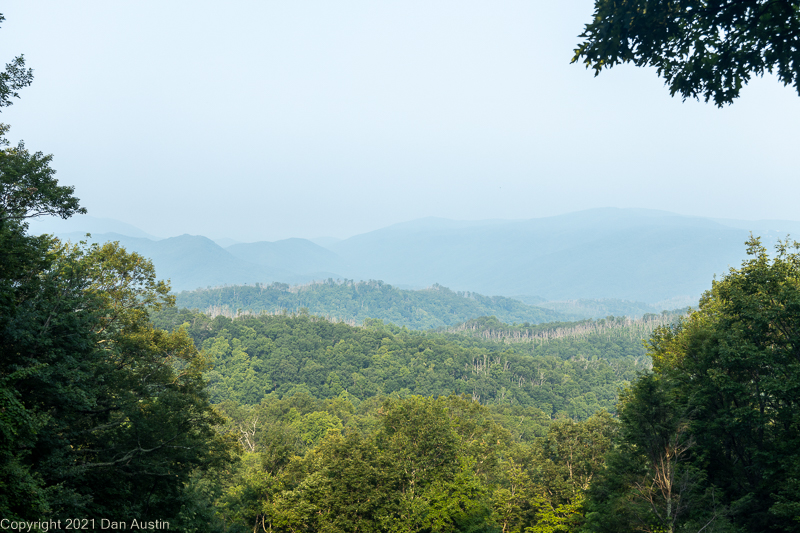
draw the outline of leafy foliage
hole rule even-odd
[[[5,70],[0,75],[0,108],[12,105],[11,98],[19,98],[19,90],[31,84],[33,79],[33,73],[30,68],[26,69],[24,58],[21,54],[5,66]],[[5,17],[0,13],[0,23],[5,22]]]
[[[74,517],[158,518],[177,515],[182,503],[182,487],[196,468],[207,468],[227,460],[226,444],[212,432],[220,420],[206,400],[202,374],[206,364],[184,331],[168,333],[151,327],[146,310],[167,296],[168,287],[155,281],[152,265],[141,257],[123,252],[113,244],[85,249],[53,242],[46,267],[34,276],[35,288],[17,283],[15,294],[9,294],[13,310],[4,309],[0,366],[6,402],[23,416],[10,428],[11,435],[21,432],[25,438],[4,440],[3,445],[19,463],[14,467],[28,473],[34,481],[41,511]],[[24,517],[32,510],[17,507],[8,510]]]
[[[32,155],[21,141],[15,148],[7,148],[9,142],[4,138],[10,127],[5,124],[0,124],[0,202],[0,223],[9,220],[21,221],[28,218],[44,215],[55,215],[66,218],[76,213],[85,213],[86,209],[80,208],[78,199],[73,196],[74,187],[59,186],[53,176],[56,172],[50,166],[53,157],[37,152]],[[18,56],[0,72],[0,108],[12,105],[11,98],[19,98],[19,90],[31,84],[33,80],[33,73],[31,69],[25,69],[24,56]],[[0,24],[6,19],[0,13]]]
[[[594,18],[581,35],[584,40],[575,51],[573,62],[581,60],[598,75],[602,69],[628,62],[641,66],[654,66],[669,86],[671,95],[679,94],[683,97],[712,99],[719,106],[733,101],[753,74],[775,73],[785,85],[792,84],[800,91],[800,67],[797,44],[800,39],[800,1],[750,0],[714,0],[708,1],[686,0],[659,2],[639,0],[596,0]]]
[[[18,220],[45,215],[51,215],[67,218],[77,213],[85,213],[86,209],[79,207],[79,201],[73,195],[74,187],[60,186],[53,176],[56,172],[50,166],[52,155],[43,155],[40,151],[32,154],[26,149],[24,143],[20,142],[17,147],[0,149],[0,218],[7,220]]]
[[[637,370],[645,370],[644,350],[640,336],[612,339],[600,336],[556,339],[547,344],[519,343],[511,345],[460,335],[417,332],[384,324],[380,321],[367,321],[366,327],[354,327],[305,314],[248,316],[232,319],[220,316],[213,318],[186,310],[168,309],[152,316],[159,328],[172,329],[185,325],[196,344],[207,353],[214,367],[208,374],[212,401],[219,403],[228,398],[246,404],[257,404],[269,393],[284,397],[302,389],[318,398],[333,398],[345,391],[362,401],[376,395],[431,395],[466,394],[483,403],[538,407],[549,416],[561,415],[584,419],[600,408],[612,411],[619,386],[636,377]]]
[[[232,422],[253,435],[254,447],[237,475],[229,480],[217,505],[228,524],[249,524],[254,531],[422,531],[427,532],[484,531],[558,531],[581,524],[585,486],[601,466],[616,425],[607,414],[600,414],[580,424],[567,419],[553,423],[546,437],[518,440],[496,420],[491,410],[463,397],[418,397],[359,402],[350,396],[322,401],[301,393],[282,399],[267,398],[260,405],[242,409],[227,403]],[[315,447],[307,447],[297,438],[282,441],[291,447],[277,463],[274,445],[276,432],[292,435],[293,420],[315,413],[341,417],[342,429],[331,430]],[[260,453],[261,469],[252,461]]]

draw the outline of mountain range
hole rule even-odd
[[[744,244],[751,232],[769,246],[788,234],[800,232],[800,221],[743,221],[684,216],[656,210],[604,208],[529,220],[458,221],[439,218],[427,218],[394,225],[341,240],[292,238],[273,242],[235,243],[220,241],[225,247],[203,236],[182,235],[161,240],[120,221],[82,217],[60,227],[57,221],[31,223],[32,232],[49,232],[66,239],[77,240],[92,231],[92,241],[116,240],[128,249],[152,258],[160,277],[169,278],[175,291],[226,285],[280,282],[298,284],[324,279],[381,280],[406,289],[425,288],[437,283],[455,290],[513,297],[529,303],[586,299],[618,299],[654,304],[671,300],[676,308],[696,301],[714,278],[739,265],[746,256]]]

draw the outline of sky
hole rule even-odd
[[[162,238],[186,233],[248,241],[327,236],[343,238],[403,221],[432,216],[462,220],[539,218],[599,207],[659,209],[687,215],[725,218],[800,220],[800,127],[800,96],[770,75],[752,80],[734,104],[720,109],[709,103],[673,98],[653,69],[621,65],[598,75],[569,60],[594,9],[591,1],[506,0],[499,2],[461,0],[303,1],[51,1],[10,0],[2,4],[6,20],[0,29],[0,62],[24,54],[36,80],[0,118],[12,126],[11,141],[23,139],[30,150],[53,154],[58,181],[72,186],[91,216],[118,219]]]

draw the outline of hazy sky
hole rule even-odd
[[[0,119],[12,125],[11,140],[24,139],[30,149],[54,154],[60,182],[72,185],[92,216],[116,218],[162,237],[186,233],[253,241],[291,237],[347,236],[402,221],[428,216],[467,219],[542,217],[595,207],[644,207],[712,217],[800,219],[800,96],[771,76],[752,81],[737,102],[727,108],[672,98],[653,70],[619,66],[598,76],[570,62],[579,34],[592,15],[592,1],[306,1],[9,1],[2,3],[6,21],[0,31],[1,62],[23,52],[35,75],[34,83]]]

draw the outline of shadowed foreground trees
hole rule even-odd
[[[149,311],[171,301],[166,284],[156,281],[152,263],[136,254],[129,254],[114,243],[98,246],[65,245],[47,236],[27,236],[25,219],[42,212],[66,217],[81,210],[69,187],[59,187],[49,166],[50,158],[16,149],[0,150],[0,180],[4,202],[0,203],[0,488],[0,513],[4,518],[34,520],[50,517],[173,520],[174,524],[187,498],[184,486],[193,472],[225,463],[229,459],[227,442],[213,430],[221,420],[208,402],[202,373],[207,366],[185,331],[164,332],[151,326]]]
[[[156,280],[152,263],[139,255],[126,252],[115,243],[89,247],[62,243],[49,236],[28,236],[26,219],[49,214],[64,218],[84,212],[71,187],[59,185],[51,167],[52,156],[29,152],[22,143],[15,147],[0,139],[0,517],[10,520],[38,521],[51,519],[168,520],[185,531],[192,530],[192,521],[207,524],[207,518],[184,512],[194,496],[186,488],[192,475],[229,462],[230,442],[214,431],[221,419],[209,404],[202,373],[208,366],[184,330],[168,332],[154,328],[149,319],[149,312],[173,301],[167,285]],[[0,75],[0,108],[10,105],[18,90],[32,83],[32,73],[20,55]],[[0,138],[9,129],[0,124]]]
[[[21,234],[22,225],[7,221],[0,223],[0,263],[4,264],[0,305],[0,382],[3,415],[0,419],[0,479],[5,487],[0,503],[3,516],[30,519],[39,516],[136,519],[176,519],[183,503],[183,486],[192,472],[228,461],[226,442],[213,429],[221,420],[208,403],[202,373],[207,366],[190,339],[182,330],[169,333],[151,327],[146,310],[169,300],[165,284],[155,281],[152,264],[135,254],[129,254],[112,244],[87,249]]]

